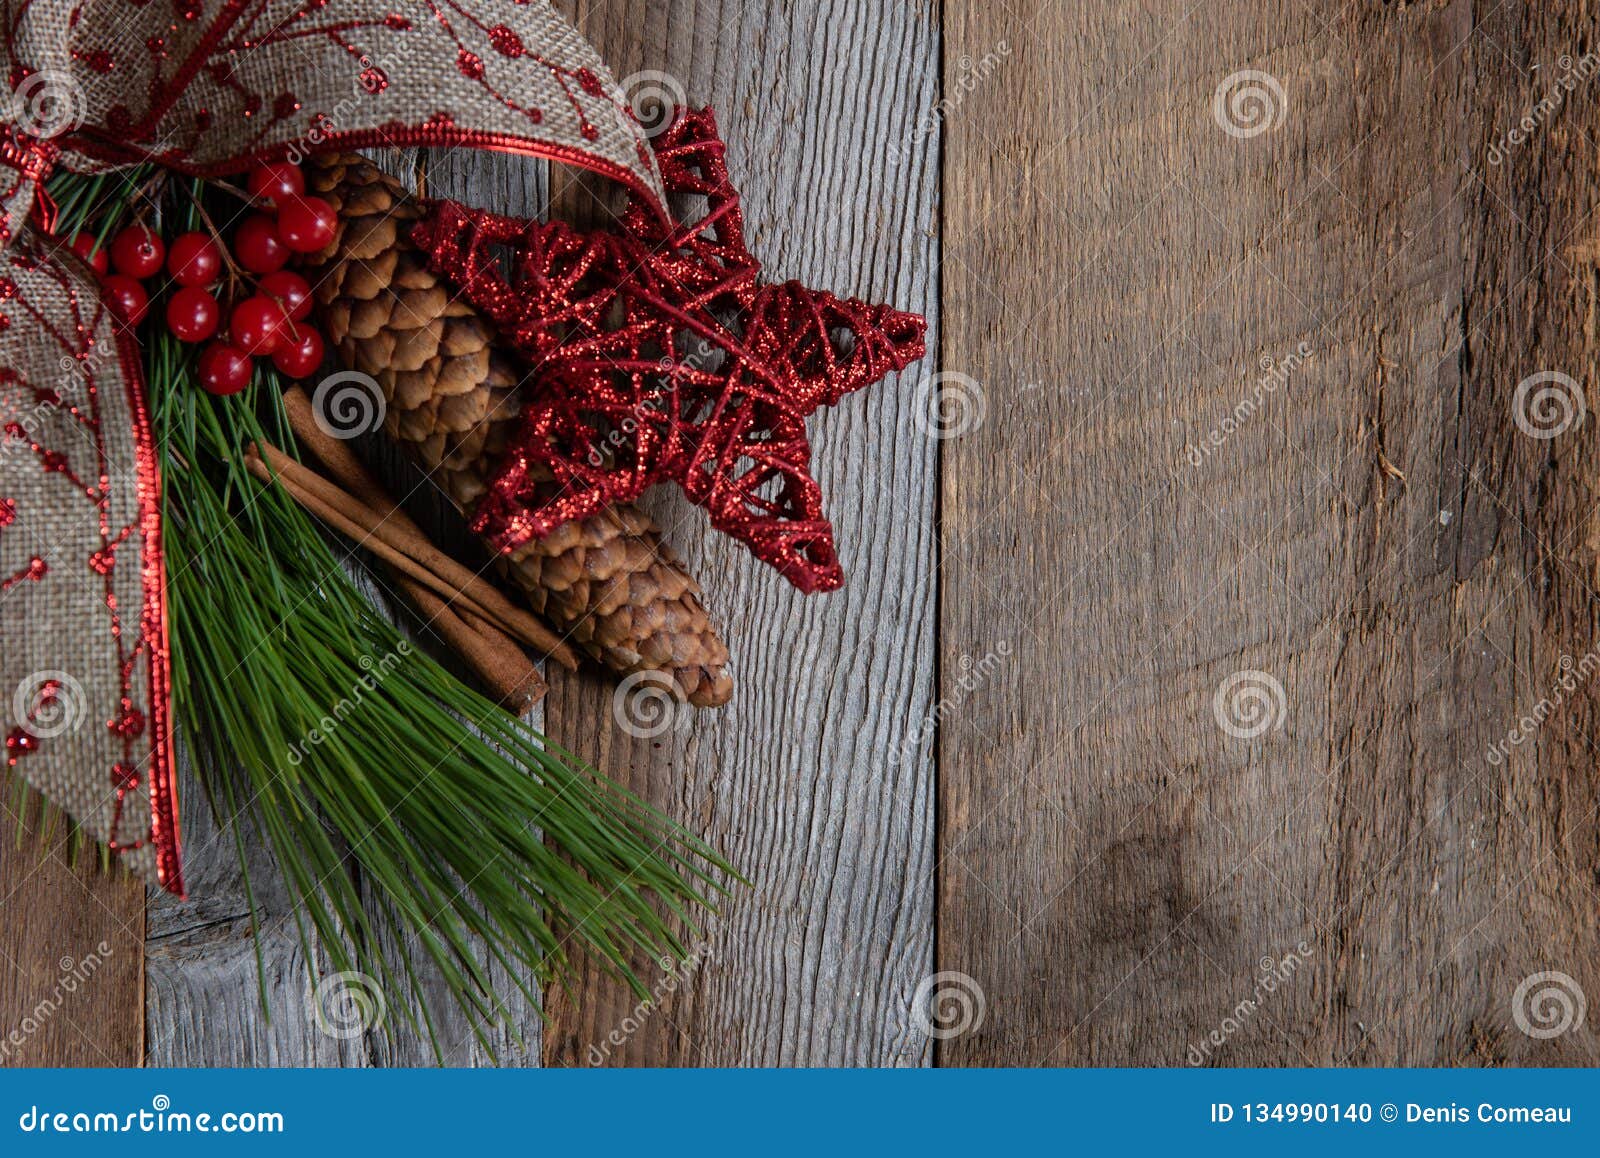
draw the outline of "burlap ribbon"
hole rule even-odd
[[[92,170],[152,159],[184,173],[217,176],[262,160],[374,145],[458,145],[511,151],[573,163],[618,179],[666,216],[659,173],[645,135],[595,51],[543,0],[147,0],[0,0],[11,103],[0,98],[0,557],[0,690],[8,764],[149,880],[183,893],[173,761],[158,469],[134,342],[103,307],[88,269],[46,235],[52,210],[40,190],[53,165]]]

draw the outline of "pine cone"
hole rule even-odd
[[[411,226],[425,212],[422,204],[364,157],[346,154],[307,162],[308,185],[334,206],[341,220],[332,246],[305,262],[322,327],[344,365],[374,377],[388,401],[385,425],[469,517],[484,492],[500,452],[516,428],[523,368],[512,350],[496,345],[493,328],[472,306],[458,300],[409,239]],[[652,519],[633,505],[618,505],[525,545],[501,563],[508,578],[526,594],[533,610],[618,675],[653,669],[670,675],[690,704],[710,707],[728,702],[732,689],[727,652],[701,602],[701,589],[663,540]]]

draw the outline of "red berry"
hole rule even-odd
[[[204,288],[190,286],[178,290],[169,300],[166,309],[166,322],[171,333],[181,341],[192,343],[204,341],[216,333],[220,320],[220,308],[215,298]]]
[[[131,226],[122,230],[112,239],[110,252],[112,264],[119,274],[142,280],[151,277],[160,271],[165,257],[165,248],[159,236],[144,226]]]
[[[315,253],[327,247],[333,241],[337,225],[337,211],[326,201],[315,196],[291,199],[280,205],[277,220],[277,232],[283,244],[296,253]]]
[[[277,349],[287,337],[288,322],[282,306],[277,302],[260,294],[246,299],[233,307],[229,322],[229,335],[233,344],[248,355],[267,355]]]
[[[301,321],[307,318],[311,309],[311,288],[305,279],[294,271],[280,270],[261,277],[258,282],[259,292],[280,302],[291,321]]]
[[[247,192],[252,199],[270,206],[280,205],[304,193],[304,180],[299,168],[284,162],[262,164],[251,171],[247,180]]]
[[[237,230],[234,240],[235,257],[245,269],[256,274],[270,273],[282,268],[288,260],[290,251],[279,236],[273,219],[263,214],[257,214],[246,219]]]
[[[217,280],[222,269],[222,252],[216,242],[207,234],[189,231],[174,239],[170,247],[167,260],[168,271],[177,283],[184,286],[205,286]]]
[[[104,295],[113,314],[129,326],[137,326],[144,318],[148,308],[148,296],[142,285],[132,277],[119,273],[106,276],[101,283]]]
[[[272,356],[273,362],[282,373],[291,378],[305,378],[316,372],[323,362],[324,346],[321,338],[315,329],[309,326],[301,326],[279,346]]]
[[[103,276],[108,272],[110,263],[109,254],[105,246],[98,246],[98,240],[95,234],[87,232],[78,232],[69,242],[71,250],[88,263],[96,273]]]
[[[198,365],[200,384],[206,391],[215,395],[231,395],[244,390],[251,382],[254,364],[250,356],[237,348],[220,341],[208,345],[201,353]]]

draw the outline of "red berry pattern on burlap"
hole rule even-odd
[[[165,746],[151,732],[166,730],[166,637],[155,457],[146,444],[131,452],[120,424],[146,425],[142,390],[117,372],[118,331],[104,302],[66,268],[52,263],[50,246],[32,234],[18,238],[0,260],[0,337],[25,318],[37,349],[10,349],[0,368],[4,397],[31,408],[6,414],[0,430],[0,452],[10,457],[12,478],[27,464],[57,481],[44,491],[31,485],[0,496],[0,537],[19,533],[40,552],[0,578],[0,597],[45,602],[29,615],[83,615],[90,607],[102,645],[103,672],[39,672],[33,685],[6,689],[6,715],[16,715],[5,735],[6,763],[22,772],[65,733],[67,725],[104,729],[115,754],[102,769],[108,845],[118,852],[152,851],[163,883],[181,892],[176,855],[176,806]],[[64,559],[52,554],[67,535],[55,524],[62,512],[28,507],[41,493],[75,495],[84,522],[73,527],[94,526],[92,550],[82,559]],[[128,607],[118,597],[118,579],[127,553],[138,568],[140,601]],[[104,718],[72,718],[89,707],[82,684],[111,689],[112,708]],[[148,792],[148,820],[130,833],[122,818],[130,796]]]

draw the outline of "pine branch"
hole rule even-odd
[[[429,960],[488,1048],[484,1025],[503,1004],[474,948],[479,945],[515,979],[525,971],[540,983],[569,974],[574,946],[645,994],[629,965],[638,952],[683,954],[678,929],[694,930],[690,910],[710,904],[734,871],[705,843],[529,730],[418,650],[365,598],[314,521],[282,493],[249,477],[243,449],[255,441],[294,446],[276,373],[267,367],[243,396],[212,398],[196,384],[192,352],[154,323],[142,335],[148,386],[164,463],[165,534],[178,718],[213,806],[238,835],[250,824],[264,833],[297,905],[295,919],[309,952],[313,938],[336,971],[355,970],[412,999],[400,1004],[409,1023],[432,1034],[433,1021],[416,963]],[[52,183],[66,235],[90,227],[104,238],[128,207],[118,191],[141,187],[151,175],[135,171],[109,178],[64,175]],[[380,948],[380,921],[393,922],[406,948],[395,962]],[[197,182],[177,215],[187,228],[200,219]],[[376,899],[376,916],[364,902],[363,885]]]

